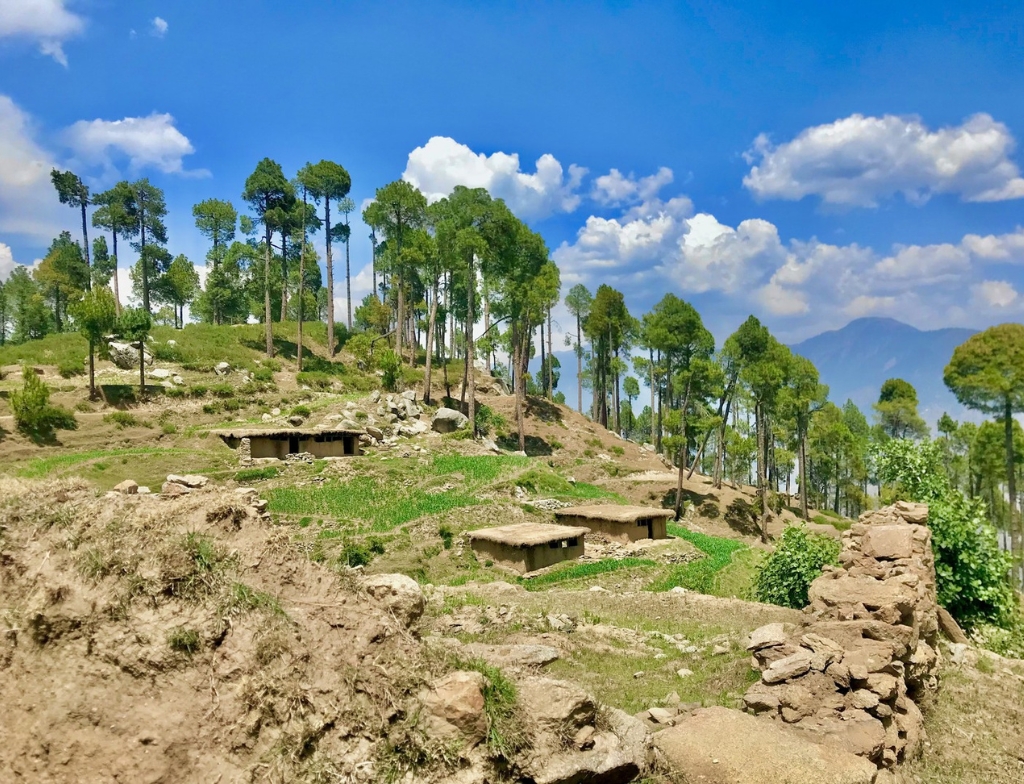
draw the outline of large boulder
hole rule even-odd
[[[139,356],[138,346],[134,345],[115,341],[108,342],[108,353],[111,360],[118,368],[129,370],[138,368]],[[145,365],[153,365],[153,355],[145,348],[143,354]]]
[[[626,784],[635,780],[647,770],[651,738],[642,722],[617,709],[606,709],[607,726],[605,730],[591,732],[591,725],[586,727],[586,750],[559,750],[548,748],[536,749],[533,757],[527,765],[531,780],[537,784]]]
[[[703,784],[778,784],[781,780],[791,784],[871,784],[877,772],[876,766],[869,761],[837,747],[815,743],[780,724],[722,707],[702,708],[682,719],[676,726],[657,733],[654,742],[672,771],[683,781],[699,781]]]
[[[574,685],[561,681],[543,677],[532,677],[522,680],[519,689],[519,701],[528,716],[543,729],[559,736],[568,736],[584,726],[593,724],[596,716],[597,705],[594,699]]]
[[[398,574],[381,574],[368,577],[362,583],[363,589],[396,617],[399,621],[409,626],[421,617],[425,608],[425,600],[422,590],[416,581],[406,575]]]
[[[460,412],[449,408],[443,407],[438,409],[432,418],[432,427],[434,431],[441,433],[450,433],[465,427],[468,423],[468,418]]]
[[[443,742],[464,740],[467,746],[474,746],[485,738],[488,726],[483,693],[485,678],[481,673],[473,671],[456,671],[445,676],[434,683],[430,689],[420,694],[420,701],[423,711],[420,722],[427,735]]]

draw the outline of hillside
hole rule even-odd
[[[839,406],[850,398],[869,416],[882,384],[888,378],[901,377],[917,388],[922,416],[932,425],[945,410],[958,417],[962,415],[963,409],[945,387],[942,380],[943,371],[955,348],[976,332],[972,330],[957,328],[923,331],[893,319],[885,318],[862,318],[851,322],[841,329],[823,333],[791,346],[792,350],[812,361],[818,367],[822,382],[830,386],[830,399]]]

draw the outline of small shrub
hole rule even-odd
[[[702,503],[698,509],[700,515],[708,519],[715,519],[719,517],[720,513],[720,507],[715,501],[707,500]]]
[[[167,387],[164,392],[165,396],[171,399],[181,399],[186,397],[187,393],[186,389],[179,387]]]
[[[290,415],[302,416],[303,417],[308,418],[312,413],[311,409],[307,406],[303,405],[298,405],[291,408]]]
[[[213,373],[216,365],[212,362],[206,361],[187,361],[180,363],[181,367],[185,370],[194,372]]]
[[[223,403],[219,402],[215,402],[213,403],[208,403],[203,405],[202,409],[203,413],[208,414],[215,414],[220,413],[223,409]]]
[[[194,384],[189,387],[188,392],[188,396],[195,398],[204,397],[207,393],[208,389],[207,386],[200,384]]]
[[[272,383],[274,380],[274,371],[268,367],[260,367],[255,370],[253,374],[253,379],[258,382],[265,383]]]
[[[181,352],[177,346],[166,343],[157,343],[150,348],[154,357],[157,361],[166,362],[180,362],[182,358]]]
[[[564,448],[564,444],[556,439],[551,437],[548,442],[552,450],[560,450]]]
[[[377,537],[373,537],[366,542],[357,543],[351,542],[346,543],[339,556],[339,562],[351,567],[369,565],[377,555],[383,555],[385,551],[384,543]]]
[[[323,391],[331,390],[334,386],[335,380],[331,375],[320,371],[305,371],[297,374],[296,379],[297,383],[301,386],[306,386],[312,389]]]
[[[164,422],[161,427],[163,434],[168,435],[172,435],[177,433],[177,427],[174,423],[168,422]]]
[[[478,404],[476,412],[476,428],[479,433],[483,435],[488,435],[492,429],[497,430],[502,430],[507,428],[507,420],[488,406],[482,404]]]
[[[23,388],[10,393],[9,402],[17,428],[23,433],[36,440],[47,440],[52,438],[54,431],[62,429],[73,430],[78,427],[73,412],[63,408],[49,404],[50,390],[31,367],[25,366],[23,370]]]
[[[383,372],[382,381],[382,385],[384,389],[390,392],[398,391],[401,377],[401,360],[397,353],[390,349],[385,349],[379,356],[377,362],[379,369]]]
[[[103,416],[103,422],[115,425],[120,429],[139,426],[140,422],[134,415],[129,412],[121,411],[114,411]]]
[[[79,412],[88,413],[92,411],[92,406],[86,401],[81,401],[75,405],[75,410]]]
[[[234,412],[239,410],[244,407],[244,403],[236,398],[233,397],[223,400],[222,404],[225,411]]]
[[[67,379],[85,374],[85,370],[83,361],[67,360],[63,360],[58,365],[58,373],[62,378]]]
[[[440,524],[438,532],[445,550],[450,550],[453,545],[454,534],[450,527],[446,524]]]
[[[215,396],[221,398],[229,398],[234,396],[235,392],[234,388],[229,384],[221,382],[210,386],[209,391]]]
[[[830,564],[837,566],[841,543],[829,537],[808,532],[804,527],[789,526],[784,531],[775,551],[764,560],[757,573],[755,587],[756,598],[760,601],[801,610],[808,602],[808,590],[811,582],[820,575],[824,566]]]
[[[179,626],[174,628],[169,632],[167,640],[172,650],[191,656],[200,650],[202,643],[202,639],[198,630]]]
[[[625,449],[618,445],[614,445],[609,448],[609,451],[616,455],[620,456],[624,455]]]

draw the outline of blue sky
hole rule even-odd
[[[892,316],[922,328],[987,325],[1020,318],[1024,303],[1023,155],[1016,144],[1024,135],[1023,5],[1003,3],[507,3],[115,2],[111,0],[0,0],[0,276],[16,263],[32,264],[62,227],[78,232],[75,214],[58,204],[47,179],[50,166],[72,167],[99,189],[122,177],[147,176],[167,192],[171,249],[201,264],[207,250],[191,222],[191,204],[211,196],[239,201],[244,180],[261,157],[271,156],[291,175],[306,161],[333,159],[350,169],[357,205],[388,181],[405,175],[429,194],[442,194],[456,184],[486,185],[543,233],[568,285],[609,283],[622,289],[637,316],[670,290],[694,302],[720,340],[753,312],[786,341],[796,341],[864,315]],[[368,291],[369,232],[357,225],[352,248],[356,295]],[[560,310],[555,317],[566,330],[571,320]]]

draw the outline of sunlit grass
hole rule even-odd
[[[650,568],[657,566],[656,562],[649,559],[631,558],[607,559],[599,561],[573,564],[560,568],[532,578],[523,578],[519,581],[529,590],[537,590],[554,584],[572,580],[592,578],[604,574],[624,570]]]
[[[687,540],[704,553],[705,557],[697,561],[677,566],[647,587],[652,591],[666,591],[678,586],[703,593],[713,593],[717,573],[729,565],[735,552],[747,548],[744,543],[731,539],[711,536],[690,530],[678,525],[668,524],[668,534]]]

